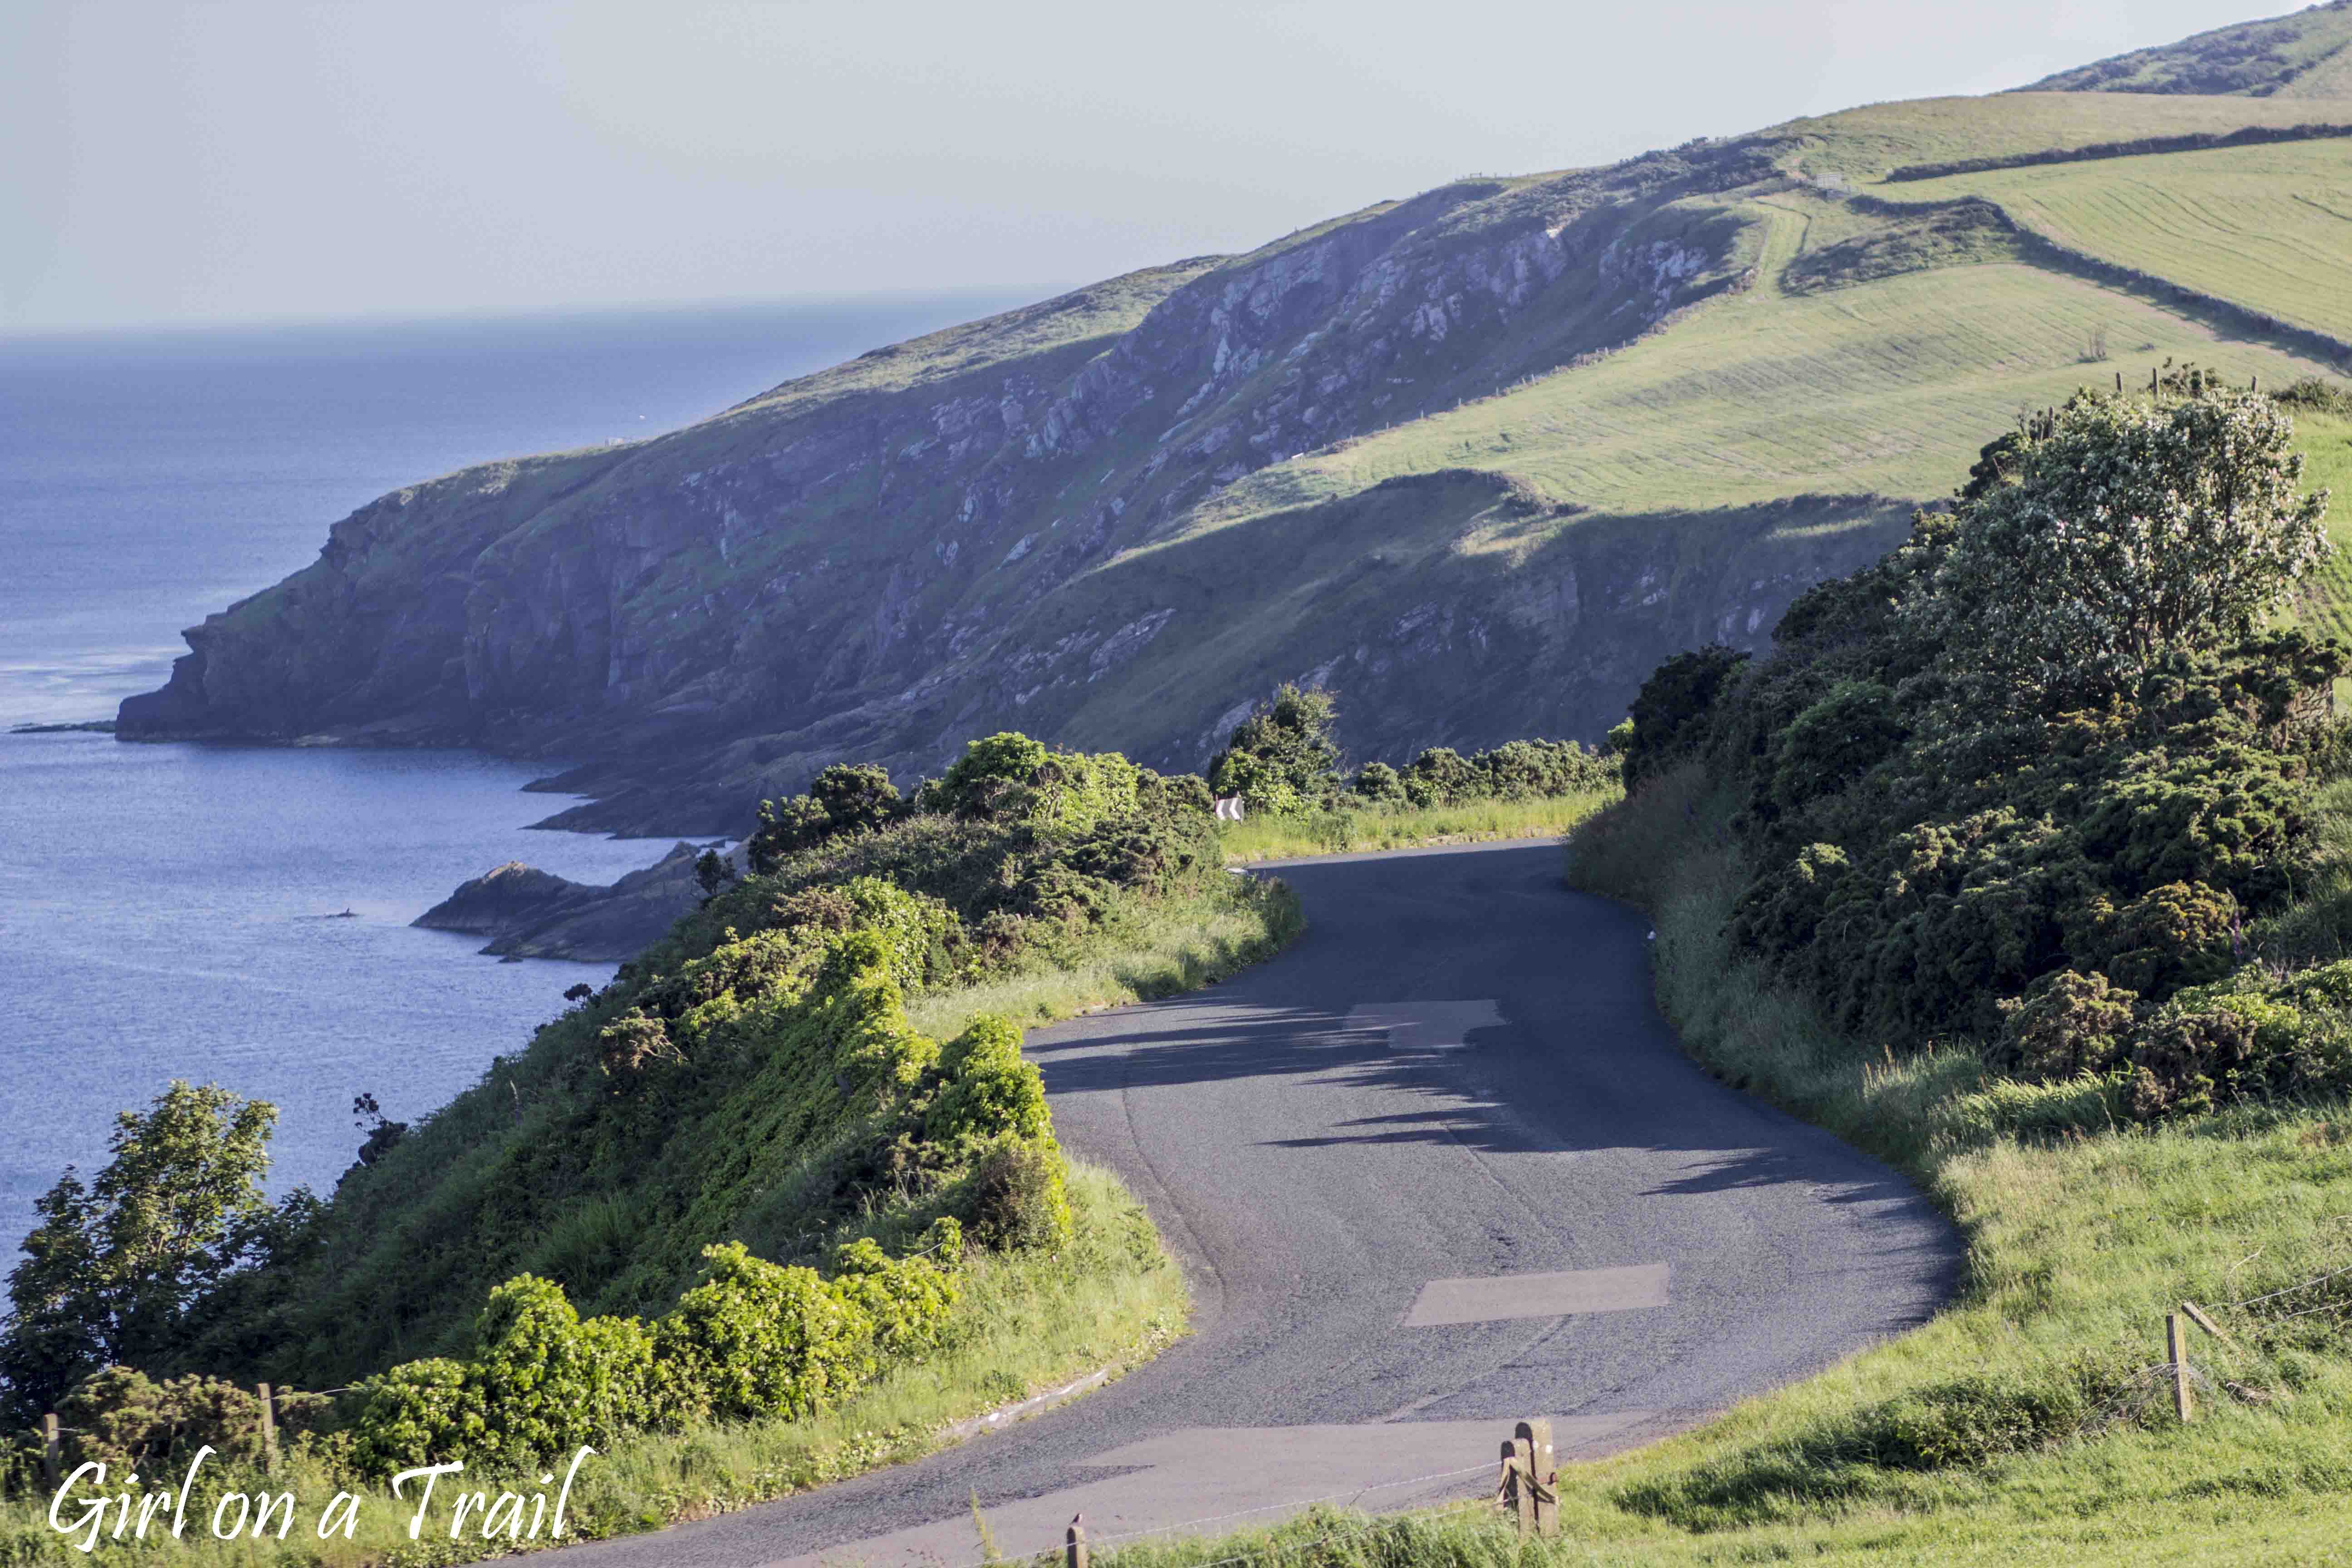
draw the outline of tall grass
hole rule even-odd
[[[2228,1304],[2352,1261],[2352,1114],[2342,1105],[2271,1107],[2173,1127],[2024,1136],[1992,1132],[1966,1109],[1993,1090],[1974,1054],[1956,1049],[1897,1058],[1872,1041],[1843,1037],[1727,946],[1724,923],[1744,875],[1719,802],[1694,771],[1672,776],[1592,818],[1570,837],[1569,875],[1580,886],[1641,904],[1654,916],[1657,996],[1691,1053],[1723,1079],[1833,1130],[1906,1173],[1951,1215],[1969,1244],[1959,1298],[1927,1326],[1655,1447],[1563,1471],[1561,1538],[1524,1547],[1488,1508],[1381,1520],[1322,1512],[1243,1536],[1166,1542],[1117,1552],[1118,1568],[1191,1568],[1210,1563],[1322,1565],[1690,1564],[1795,1561],[2007,1565],[2322,1563],[2352,1561],[2352,1347],[2342,1329],[2313,1350],[2248,1337],[2233,1347],[2201,1338],[2191,1352],[2208,1384],[2200,1422],[2181,1427],[2160,1397],[2132,1401],[2131,1416],[1932,1468],[1890,1461],[1884,1436],[1894,1412],[1939,1409],[1973,1389],[1997,1407],[2018,1391],[2047,1387],[2085,1357],[2128,1374],[2163,1361],[2162,1317],[2185,1298],[2213,1307],[2243,1334],[2248,1315]]]
[[[1246,906],[1212,896],[1168,900],[1125,916],[1078,951],[1048,966],[982,984],[919,994],[907,1003],[913,1027],[938,1039],[951,1038],[980,1013],[1000,1014],[1025,1026],[1045,1023],[1099,1008],[1177,994],[1225,977],[1286,947],[1305,927],[1297,894],[1277,882]]]
[[[1559,836],[1617,796],[1614,789],[1517,801],[1490,800],[1425,808],[1355,805],[1294,816],[1261,816],[1221,825],[1220,837],[1230,864],[1338,853]]]

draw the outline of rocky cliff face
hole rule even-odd
[[[1801,585],[1878,547],[1885,530],[1847,531],[1810,545],[1769,509],[1715,519],[1704,537],[1668,518],[1572,521],[1578,503],[1491,471],[1431,471],[1345,494],[1284,491],[1286,461],[1605,353],[1749,277],[1743,225],[1706,195],[1773,177],[1777,143],[1762,137],[1654,155],[1599,173],[1459,184],[1301,233],[1244,258],[1183,261],[863,357],[646,444],[485,466],[393,493],[338,523],[312,566],[196,627],[167,688],[123,704],[121,734],[457,743],[590,761],[560,783],[601,797],[557,823],[649,833],[736,831],[751,805],[845,755],[933,771],[970,736],[1009,726],[1189,768],[1236,711],[1280,679],[1322,679],[1345,689],[1347,740],[1360,756],[1537,732],[1597,735],[1663,651],[1716,637],[1753,644]],[[1900,509],[1869,498],[1809,498],[1805,521],[1892,520]]]

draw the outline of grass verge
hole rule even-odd
[[[1297,816],[1263,816],[1221,825],[1221,841],[1230,864],[1339,853],[1559,836],[1618,796],[1612,790],[1517,801],[1486,800],[1458,805],[1421,808],[1347,807]]]
[[[1304,929],[1304,917],[1295,893],[1278,884],[1268,898],[1244,910],[1211,898],[1170,900],[1130,914],[1076,952],[1050,966],[976,985],[927,993],[909,999],[906,1009],[915,1029],[940,1040],[953,1037],[978,1014],[995,1013],[1029,1026],[1108,1007],[1177,994],[1222,979],[1283,949]]]
[[[1842,1037],[1728,949],[1724,918],[1744,879],[1717,802],[1687,773],[1593,818],[1570,840],[1572,881],[1643,905],[1655,916],[1658,999],[1693,1054],[1722,1078],[1830,1129],[1907,1173],[1952,1215],[1969,1244],[1965,1280],[1952,1307],[1927,1326],[1655,1447],[1564,1471],[1561,1538],[1524,1547],[1486,1508],[1378,1520],[1320,1510],[1268,1531],[1119,1551],[1119,1568],[1191,1568],[1212,1563],[1331,1564],[1726,1563],[1794,1561],[1923,1564],[2312,1564],[2352,1562],[2352,1373],[2340,1311],[2248,1333],[2258,1314],[2229,1305],[2352,1263],[2352,1117],[2344,1105],[2274,1106],[2182,1125],[2039,1138],[1988,1131],[2000,1111],[1975,1056],[1952,1051],[1895,1059],[1870,1041]],[[2165,1360],[2161,1319],[2185,1298],[2216,1309],[2238,1346],[2200,1338],[2190,1352],[2208,1383],[2197,1425],[2178,1424],[2148,1369]],[[2104,1384],[2099,1400],[2078,1398],[2085,1380]]]

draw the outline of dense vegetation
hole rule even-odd
[[[1011,733],[976,742],[946,774],[903,799],[880,769],[835,766],[805,795],[765,807],[741,879],[712,862],[704,903],[598,992],[578,987],[572,1008],[421,1127],[381,1127],[328,1204],[300,1193],[273,1210],[257,1196],[268,1110],[177,1085],[147,1114],[126,1114],[110,1169],[89,1190],[68,1174],[10,1283],[15,1311],[0,1350],[19,1415],[67,1403],[95,1444],[120,1453],[186,1447],[200,1431],[247,1447],[239,1394],[205,1373],[309,1388],[359,1381],[337,1405],[310,1402],[292,1412],[359,1475],[383,1475],[429,1454],[520,1466],[614,1433],[813,1415],[940,1343],[959,1300],[966,1245],[1000,1254],[1067,1247],[1074,1223],[1041,1081],[1012,1021],[982,1014],[940,1045],[911,1025],[905,1004],[1079,962],[1170,910],[1193,925],[1238,912],[1255,935],[1236,962],[1283,939],[1296,921],[1286,889],[1224,874],[1202,781],[1162,778],[1114,755],[1068,754]]]
[[[1737,826],[1757,870],[1733,912],[1732,941],[1815,1000],[1836,1026],[1910,1048],[1978,1038],[2033,1089],[2001,1100],[2000,1121],[2090,1126],[2202,1110],[2238,1099],[2352,1089],[2352,962],[2323,964],[2310,931],[2263,925],[2285,908],[2312,856],[2315,780],[2342,763],[2330,692],[2347,660],[2338,646],[2260,626],[2326,549],[2324,496],[2301,494],[2287,415],[2269,398],[2216,391],[2147,405],[2094,395],[1989,447],[1952,511],[1921,514],[1910,541],[1865,572],[1811,589],[1781,623],[1775,657],[1756,666],[1719,647],[1669,660],[1636,699],[1627,771],[1641,782],[1696,758],[1741,799]]]

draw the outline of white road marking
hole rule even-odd
[[[1403,1321],[1405,1328],[1631,1310],[1664,1306],[1668,1303],[1669,1265],[1663,1264],[1431,1281],[1424,1286]]]

